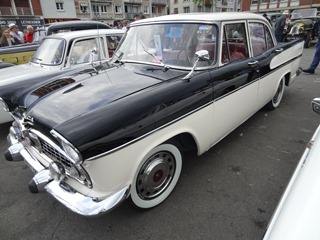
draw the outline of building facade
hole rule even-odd
[[[241,7],[240,3],[242,3],[238,0],[171,0],[170,3],[170,8],[171,14],[183,13],[196,12],[225,12],[236,11],[240,11]]]
[[[0,0],[0,27],[8,26],[11,22],[17,24],[22,31],[27,25],[31,25],[36,28],[48,23],[78,19],[81,20],[97,20],[112,24],[114,20],[133,20],[134,16],[138,14],[146,18],[170,14],[194,12],[206,12],[245,11],[258,13],[271,12],[280,12],[284,10],[292,10],[302,8],[320,8],[320,0],[49,0]]]
[[[35,28],[43,26],[44,22],[42,15],[41,5],[40,4],[40,0],[0,0],[0,28],[7,27],[11,23],[16,24],[19,28],[21,30],[25,29],[28,25],[32,25]]]
[[[242,6],[243,11],[249,11],[258,13],[271,12],[281,12],[284,10],[289,10],[291,11],[295,9],[308,8],[319,8],[320,6],[320,0],[241,0],[243,1]]]
[[[129,20],[133,20],[134,16],[138,14],[146,18],[165,15],[169,13],[169,0],[49,0],[0,0],[0,28],[7,26],[11,23],[14,23],[18,25],[20,29],[25,29],[26,25],[31,25],[36,28],[47,23],[58,22],[72,20],[97,20],[112,24],[114,20],[121,20],[125,19]]]

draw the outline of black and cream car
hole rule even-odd
[[[276,45],[270,25],[263,17],[254,13],[228,13],[178,14],[146,19],[134,22],[130,25],[120,43],[110,63],[55,79],[46,84],[35,86],[30,90],[17,93],[7,100],[3,100],[6,110],[10,111],[15,120],[8,135],[11,145],[5,155],[8,160],[18,160],[21,156],[35,174],[29,185],[30,192],[37,192],[44,189],[55,198],[72,211],[87,216],[96,215],[107,212],[129,197],[136,206],[143,208],[152,208],[163,202],[170,194],[176,185],[180,175],[186,150],[193,150],[200,156],[263,107],[274,109],[279,107],[286,86],[290,85],[296,76],[303,49],[303,39]]]

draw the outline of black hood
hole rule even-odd
[[[67,121],[85,114],[87,115],[99,109],[104,108],[109,104],[117,101],[151,86],[162,83],[178,76],[184,76],[186,71],[169,70],[165,73],[162,68],[151,69],[145,66],[125,64],[125,66],[117,66],[99,71],[87,70],[72,75],[57,79],[40,87],[35,89],[27,94],[20,96],[15,103],[21,106],[25,106],[28,111],[27,115],[43,125],[47,128],[51,129]]]

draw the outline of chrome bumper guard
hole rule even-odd
[[[19,155],[23,158],[28,167],[36,174],[31,181],[33,190],[36,187],[36,191],[34,191],[29,187],[30,191],[36,193],[39,188],[45,190],[61,203],[72,211],[84,216],[94,216],[102,214],[108,212],[114,208],[127,198],[130,189],[130,185],[126,186],[120,190],[104,198],[100,198],[98,199],[86,196],[78,192],[62,182],[53,180],[50,174],[48,169],[47,169],[35,159],[32,156],[23,145],[16,140],[13,136],[8,135],[8,142],[12,144],[8,150],[12,155],[13,158],[19,159]]]

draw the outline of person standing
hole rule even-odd
[[[290,11],[287,10],[283,11],[282,16],[278,18],[275,24],[275,37],[277,41],[277,43],[279,43],[283,41],[283,35],[284,29],[286,25],[287,21],[287,19],[289,16],[289,12]]]
[[[9,27],[11,36],[18,39],[20,43],[24,43],[25,42],[23,37],[23,33],[19,31],[18,26],[16,24],[12,23],[8,25],[10,26]]]
[[[316,46],[316,50],[312,61],[309,67],[310,68],[304,69],[301,70],[306,73],[313,74],[315,73],[315,69],[318,67],[320,60],[320,36],[319,34],[318,40]],[[318,26],[318,33],[320,30],[320,23]]]
[[[28,25],[27,28],[27,32],[25,34],[25,39],[27,43],[31,43],[33,42],[34,32],[34,28],[30,25]]]
[[[137,13],[134,17],[134,21],[140,20],[141,18],[142,17],[138,14]]]
[[[19,41],[18,39],[11,36],[10,34],[10,30],[6,28],[4,30],[3,28],[2,35],[0,41],[0,46],[3,47],[16,45],[21,43]]]

